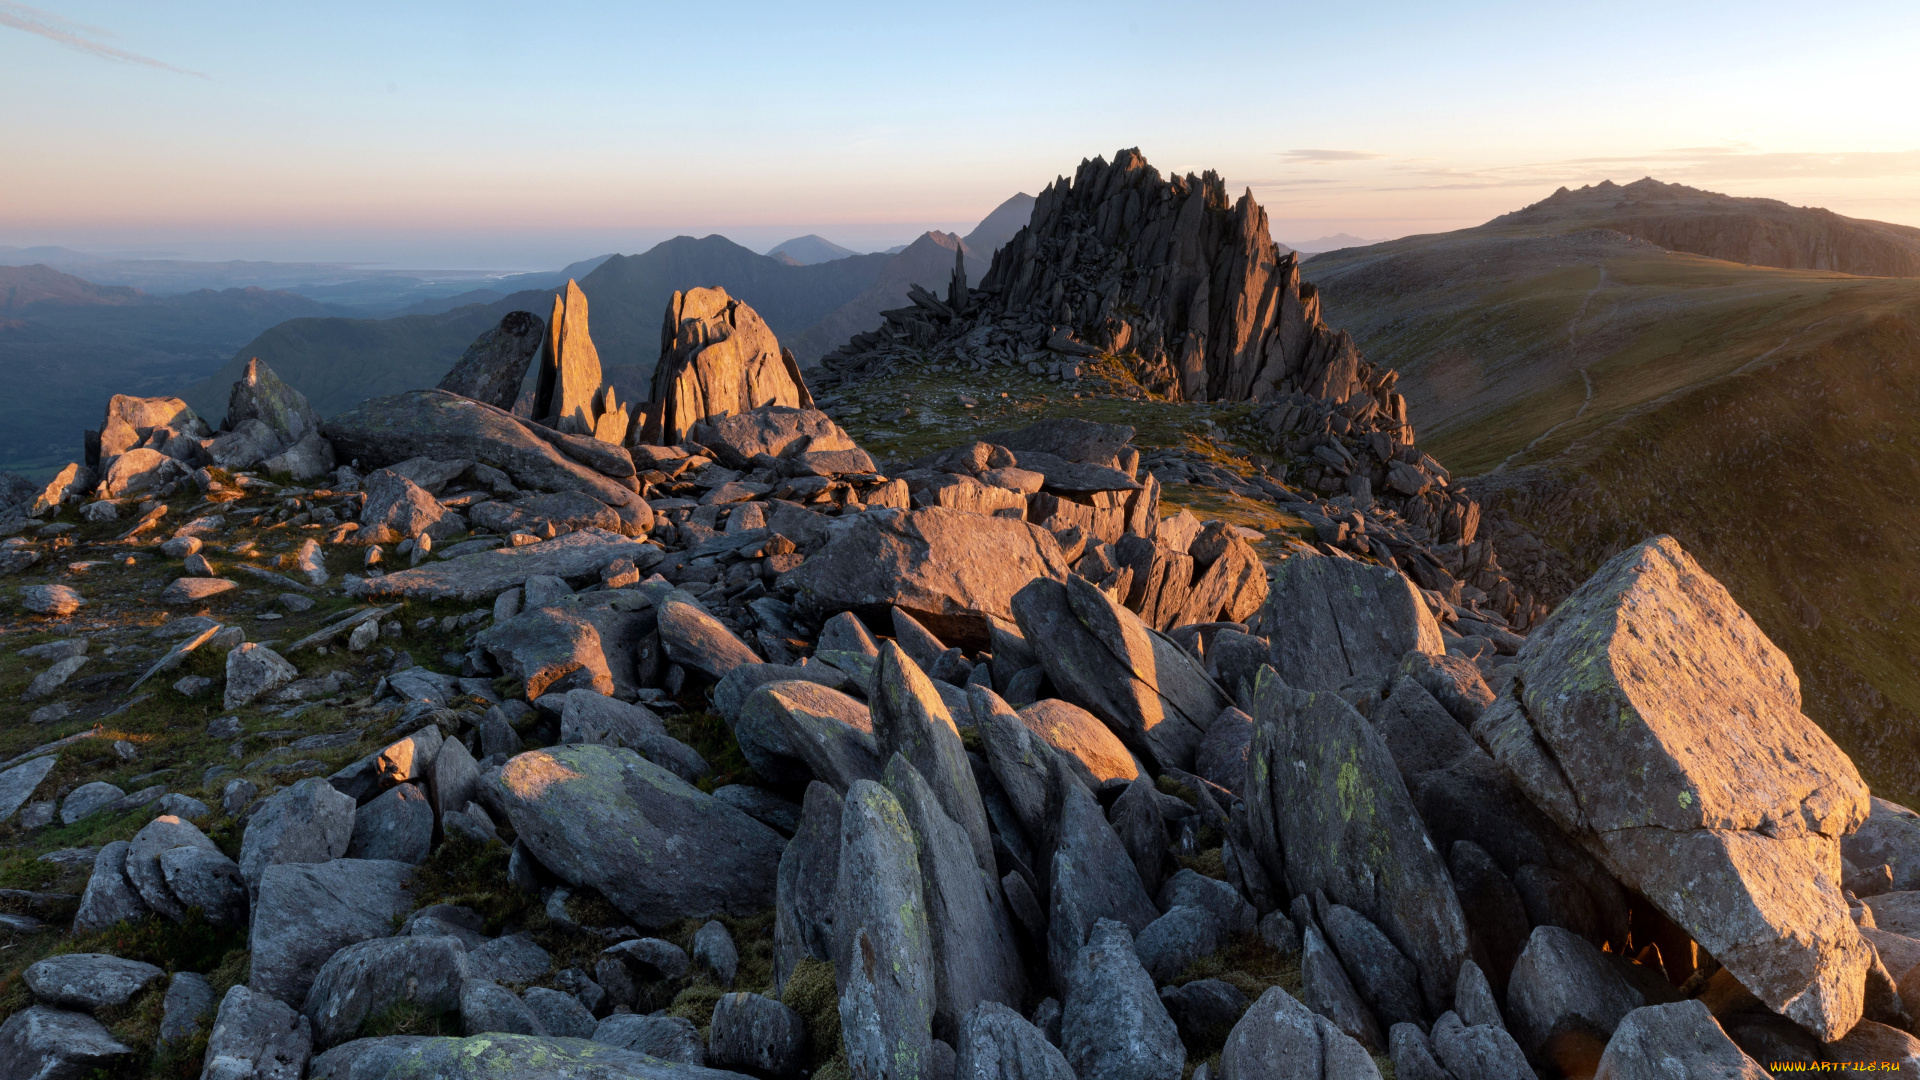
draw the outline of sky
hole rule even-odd
[[[1570,186],[1643,176],[1920,226],[1920,116],[1912,71],[1920,3],[1891,2],[1417,3],[843,3],[373,3],[0,0],[0,243],[189,258],[341,261],[396,266],[532,271],[611,251],[636,252],[672,235],[719,232],[758,250],[809,231],[862,251],[904,243],[930,227],[964,232],[1014,191],[1036,192],[1086,158],[1136,146],[1162,172],[1214,170],[1267,206],[1277,239],[1303,241],[1335,232],[1380,239],[1471,226]]]

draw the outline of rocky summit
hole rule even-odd
[[[5,725],[0,727],[0,1077],[413,1078],[417,1077],[1108,1080],[1747,1076],[1869,1060],[1920,1069],[1920,814],[1872,794],[1849,758],[1804,714],[1795,664],[1673,538],[1646,537],[1552,604],[1507,576],[1539,543],[1465,494],[1419,445],[1394,379],[1329,326],[1250,194],[1230,203],[1217,175],[1164,178],[1129,150],[1049,187],[976,290],[959,262],[943,298],[928,291],[807,373],[756,312],[723,290],[687,283],[666,310],[651,401],[621,402],[605,382],[578,287],[483,334],[435,388],[375,398],[323,419],[262,362],[247,365],[217,426],[175,399],[119,395],[53,481],[1,485]],[[1051,387],[1077,406],[1019,415],[988,406],[968,429],[923,420],[913,453],[854,429],[887,380],[945,373]],[[1268,452],[1242,464],[1197,435],[1176,447],[1107,408],[1134,402],[1227,417]]]

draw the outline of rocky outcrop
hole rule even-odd
[[[810,408],[814,401],[791,353],[783,349],[758,314],[720,288],[698,288],[674,294],[667,311],[642,441],[662,446],[685,441],[694,424],[737,414],[767,405]]]
[[[1538,805],[1625,884],[1642,892],[1766,1004],[1830,1041],[1847,1032],[1862,1015],[1862,984],[1873,952],[1856,929],[1839,888],[1840,839],[1867,820],[1868,793],[1849,759],[1800,710],[1799,681],[1787,659],[1720,586],[1669,537],[1660,537],[1624,552],[1606,565],[1532,634],[1519,656],[1520,678],[1474,727],[1474,734]]]
[[[439,384],[437,388],[507,410],[513,408],[530,363],[546,338],[546,325],[533,313],[515,310],[504,316],[499,325],[476,339]]]
[[[628,440],[630,422],[629,409],[617,401],[613,388],[604,384],[599,357],[590,336],[587,298],[571,278],[562,292],[555,295],[552,312],[542,337],[532,414],[538,422],[565,434],[586,436],[618,446]]]

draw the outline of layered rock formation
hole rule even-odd
[[[783,348],[753,309],[729,296],[725,290],[697,288],[673,295],[662,330],[660,358],[655,368],[651,401],[646,405],[646,424],[638,439],[660,446],[682,442],[694,424],[709,418],[737,414],[764,406],[812,407],[813,401],[792,354]]]
[[[629,410],[617,400],[613,388],[604,384],[599,356],[590,337],[588,302],[576,282],[570,279],[563,294],[556,294],[541,349],[532,413],[541,423],[567,434],[584,435],[617,445],[626,442],[629,432]]]

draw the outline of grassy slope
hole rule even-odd
[[[1398,366],[1423,443],[1457,472],[1486,473],[1513,457],[1504,476],[1516,514],[1573,558],[1576,577],[1651,533],[1671,532],[1714,573],[1796,663],[1809,713],[1851,753],[1877,792],[1908,803],[1920,795],[1910,763],[1920,751],[1919,562],[1901,540],[1920,526],[1911,493],[1920,482],[1920,446],[1913,423],[1920,366],[1920,281],[1741,266],[1602,237],[1541,237],[1484,229],[1398,242],[1307,263],[1308,276],[1323,285],[1330,322],[1352,329],[1367,356]]]

